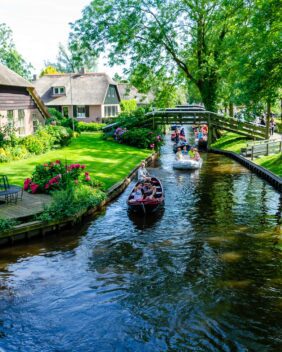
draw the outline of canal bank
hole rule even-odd
[[[136,176],[139,167],[139,163],[135,168],[130,171],[126,178],[115,184],[107,190],[107,198],[97,206],[90,209],[86,209],[77,214],[73,217],[59,221],[58,220],[46,223],[46,222],[36,220],[23,223],[15,226],[11,229],[0,234],[0,247],[14,244],[16,242],[30,239],[39,236],[45,236],[61,230],[71,228],[75,224],[83,222],[86,218],[92,217],[98,214],[102,211],[104,207],[124,191],[129,184]],[[159,153],[155,153],[145,159],[147,166],[152,164],[158,159]]]
[[[236,162],[224,156],[210,153],[203,153],[204,164],[201,170],[190,172],[172,170],[173,158],[172,145],[166,144],[157,165],[150,171],[162,180],[166,195],[164,211],[149,217],[138,217],[127,212],[126,200],[133,183],[118,197],[93,221],[89,221],[86,226],[71,229],[61,237],[60,231],[53,235],[32,240],[22,245],[0,249],[0,282],[1,288],[0,307],[0,348],[9,351],[49,352],[58,351],[132,351],[136,352],[177,351],[217,352],[222,351],[258,351],[277,352],[282,342],[281,335],[282,322],[281,281],[281,218],[282,202],[280,194],[267,183]]]

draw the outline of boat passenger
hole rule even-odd
[[[192,160],[196,160],[195,159],[196,152],[195,154],[195,148],[193,147],[192,146],[188,154]]]
[[[180,136],[185,136],[185,132],[183,126],[180,131]]]
[[[176,156],[176,160],[182,160],[183,158],[183,156],[182,151],[180,147],[178,147],[177,150]]]
[[[187,146],[185,145],[182,150],[182,154],[186,159],[188,157],[188,153]]]
[[[200,155],[197,148],[194,148],[195,155],[194,160],[199,161],[201,159],[200,156]]]
[[[140,168],[138,170],[138,180],[142,182],[151,181],[151,178],[148,171],[147,171],[145,167],[145,163],[144,160],[141,164]]]
[[[154,198],[154,197],[156,193],[156,186],[154,186],[150,183],[145,183],[143,187],[144,197],[144,199],[150,199]]]
[[[144,192],[142,183],[140,183],[134,188],[134,192],[132,193],[133,197],[134,198],[130,199],[130,202],[140,201],[143,200],[144,196]]]

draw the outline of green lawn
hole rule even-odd
[[[212,148],[219,149],[240,153],[241,149],[242,148],[246,147],[246,143],[248,142],[247,138],[232,132],[225,132],[218,140],[211,145]]]
[[[98,179],[105,183],[107,189],[117,182],[121,180],[142,160],[149,156],[152,152],[148,150],[139,149],[111,142],[105,141],[101,139],[101,133],[83,133],[77,138],[73,139],[69,146],[58,150],[54,150],[42,155],[36,156],[23,160],[0,164],[0,174],[4,174],[8,176],[11,183],[15,184],[22,185],[25,178],[30,177],[36,165],[50,161],[60,160],[64,162],[85,164],[89,172]]]
[[[282,153],[274,155],[272,155],[263,157],[255,160],[255,163],[267,169],[281,177],[282,177]]]

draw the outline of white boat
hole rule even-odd
[[[187,159],[175,160],[173,163],[173,167],[174,169],[187,170],[192,170],[201,168],[203,161],[201,158],[197,161],[192,159]]]

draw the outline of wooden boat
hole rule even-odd
[[[134,200],[134,196],[133,195],[135,187],[140,184],[140,181],[138,181],[132,190],[128,198],[127,203],[130,210],[143,214],[151,213],[155,212],[163,206],[164,202],[164,192],[163,187],[160,181],[156,177],[152,177],[151,180],[151,184],[157,188],[156,194],[155,194],[154,198],[150,199],[144,199],[140,201],[138,201]]]
[[[192,159],[187,159],[175,160],[173,163],[173,167],[174,169],[185,170],[192,170],[201,168],[203,161],[201,158],[197,161]]]

